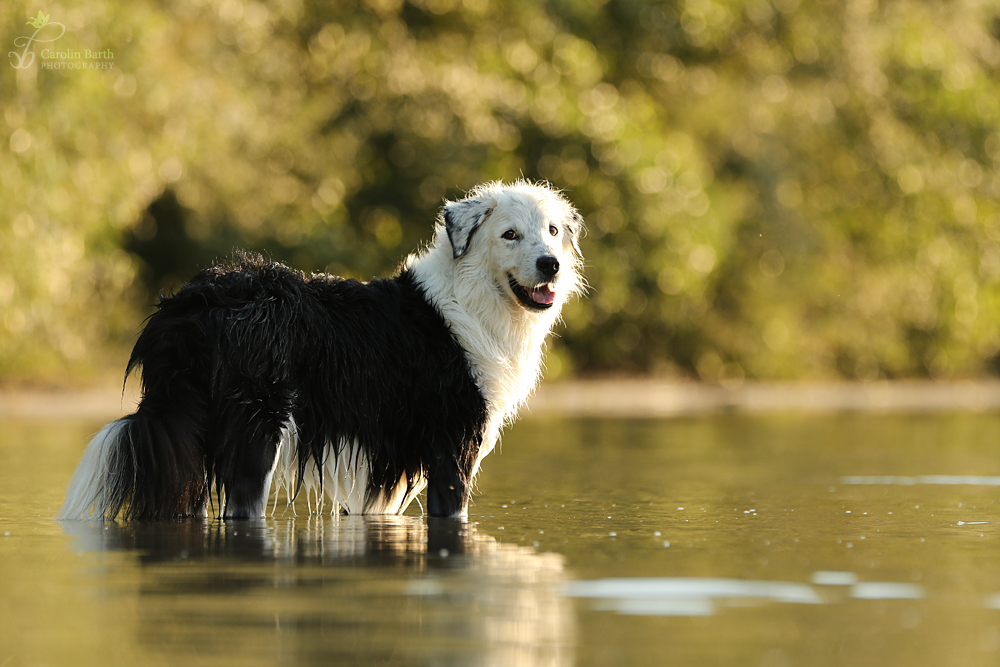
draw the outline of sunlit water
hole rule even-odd
[[[992,665],[1000,662],[1000,417],[991,415],[719,416],[653,421],[523,419],[505,436],[502,452],[487,459],[468,525],[410,517],[374,520],[282,514],[257,522],[200,521],[128,524],[57,523],[51,519],[94,423],[0,422],[0,667],[27,665],[667,665]]]

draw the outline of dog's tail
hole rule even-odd
[[[113,519],[120,515],[126,519],[156,519],[204,513],[209,498],[210,486],[203,453],[193,423],[183,419],[160,419],[141,405],[137,412],[108,424],[90,442],[69,484],[65,501],[56,518],[62,520]]]

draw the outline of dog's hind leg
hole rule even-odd
[[[260,459],[255,461],[255,466],[244,466],[239,475],[226,486],[226,495],[224,517],[234,519],[263,517],[266,513],[272,481],[278,458],[277,441],[271,441],[262,449]]]
[[[470,487],[471,465],[465,471],[453,458],[445,457],[439,457],[430,463],[428,473],[427,498],[427,511],[430,516],[441,517],[466,518],[468,511],[468,505],[471,491]]]
[[[266,512],[271,484],[278,461],[278,447],[281,436],[281,431],[256,422],[248,428],[238,429],[237,433],[241,431],[243,436],[230,440],[228,463],[217,479],[225,496],[223,517],[237,519],[263,517]]]
[[[278,461],[279,444],[291,414],[290,401],[278,387],[265,398],[249,399],[237,395],[219,410],[215,420],[218,430],[211,439],[217,446],[214,471],[217,488],[224,496],[223,518],[256,518],[265,516],[272,481]]]

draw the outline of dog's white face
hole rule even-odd
[[[538,313],[559,309],[567,297],[581,290],[579,240],[583,227],[582,218],[560,194],[543,186],[519,182],[513,186],[486,185],[476,189],[466,199],[446,205],[443,215],[455,261],[488,273],[488,278],[512,308]]]

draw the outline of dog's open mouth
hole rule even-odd
[[[509,276],[509,285],[514,295],[523,306],[531,310],[544,310],[551,307],[555,299],[555,293],[552,288],[551,284],[547,283],[533,288],[527,288],[518,283],[513,276]]]

